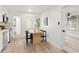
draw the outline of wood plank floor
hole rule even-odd
[[[74,37],[70,36],[66,36],[65,43],[66,41],[65,47],[67,47],[75,51],[75,52],[79,52],[79,38]]]
[[[12,40],[12,42],[7,44],[5,48],[3,49],[2,53],[65,53],[65,51],[63,49],[62,51],[58,49],[52,45],[48,42],[44,42],[42,43],[38,46],[33,46],[33,45],[29,43],[29,45],[26,45],[26,43],[25,39],[15,38],[17,39]]]

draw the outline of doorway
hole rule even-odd
[[[13,16],[13,25],[14,35],[21,35],[21,17],[19,16]]]

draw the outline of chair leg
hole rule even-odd
[[[43,42],[45,38],[43,36]]]
[[[28,46],[28,39],[26,39],[26,42]]]
[[[33,40],[31,38],[31,43],[33,43]]]
[[[43,41],[47,42],[45,41],[47,41],[47,37],[45,35],[43,38]]]
[[[31,33],[31,43],[33,43],[33,37]]]
[[[47,37],[45,37],[45,43],[47,41]]]

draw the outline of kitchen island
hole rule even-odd
[[[9,38],[9,29],[2,29],[4,30],[0,30],[0,53],[4,47],[5,47],[8,42]]]

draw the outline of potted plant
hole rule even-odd
[[[36,21],[36,27],[37,31],[40,31],[40,18],[37,18]]]

